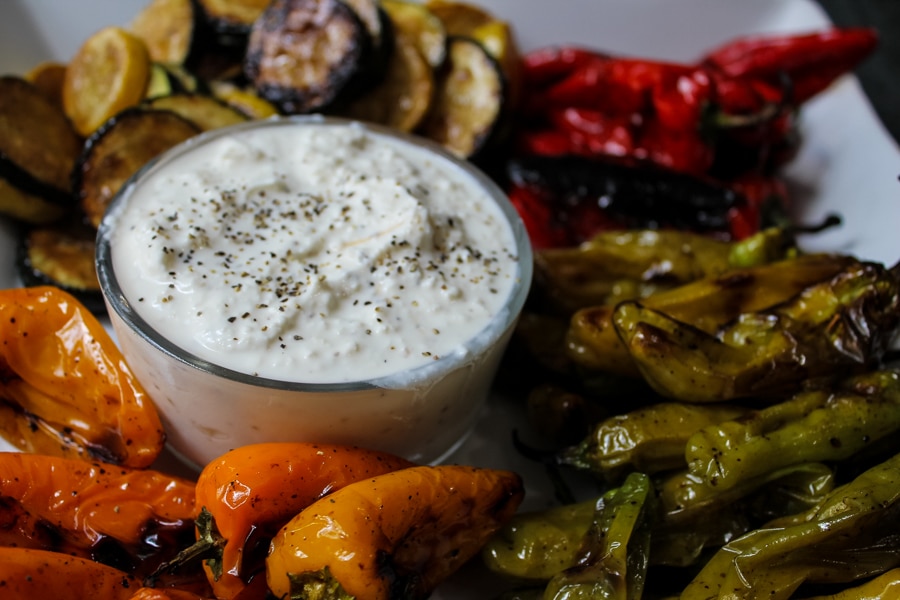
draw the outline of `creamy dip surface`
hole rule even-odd
[[[464,350],[464,344],[479,334],[504,307],[519,274],[514,233],[501,209],[475,178],[454,163],[417,146],[352,125],[331,125],[314,121],[300,125],[276,125],[239,130],[198,145],[148,172],[107,218],[117,220],[109,240],[116,279],[136,312],[155,330],[176,345],[206,361],[239,372],[284,381],[315,383],[345,383],[394,375]]]

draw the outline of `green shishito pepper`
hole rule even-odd
[[[605,494],[603,503],[595,514],[593,522],[584,539],[580,552],[573,566],[553,576],[544,591],[543,600],[629,600],[641,598],[648,568],[652,524],[655,513],[653,486],[648,475],[633,473],[627,477],[621,486]]]
[[[555,305],[565,313],[587,306],[615,303],[625,299],[640,298],[705,277],[717,276],[733,268],[754,266],[784,259],[797,253],[793,229],[771,227],[741,241],[721,241],[707,235],[683,231],[646,229],[601,232],[580,246],[544,249],[535,254],[536,278],[541,288]]]
[[[895,543],[900,535],[900,453],[892,458],[866,471],[850,482],[833,490],[821,503],[802,514],[772,521],[763,528],[752,531],[721,547],[682,592],[680,600],[746,599],[787,600],[805,583],[824,584],[843,584],[869,578],[900,566],[900,554]]]
[[[894,598],[900,598],[900,568],[895,568],[880,575],[860,585],[845,589],[835,594],[824,596],[816,596],[805,600],[888,600]]]
[[[698,483],[691,492],[695,495],[718,495],[742,483],[783,467],[808,462],[845,460],[900,430],[900,370],[881,370],[847,378],[832,388],[799,392],[789,399],[733,420],[702,428],[688,439],[685,450],[689,471]]]
[[[560,464],[590,471],[606,481],[617,482],[624,472],[637,471],[649,474],[686,467],[685,450],[686,444],[692,435],[703,428],[735,418],[748,412],[748,409],[725,404],[693,405],[666,402],[655,404],[623,414],[610,417],[597,424],[591,433],[578,444],[560,451],[554,459]]]
[[[616,329],[645,380],[663,396],[691,403],[721,402],[751,397],[775,397],[796,391],[805,380],[834,377],[877,364],[897,334],[900,323],[900,265],[890,268],[872,262],[857,262],[828,281],[811,286],[784,303],[769,309],[743,314],[713,335],[660,311],[650,309],[635,301],[622,302],[616,307],[613,318]]]
[[[640,299],[640,307],[660,313],[676,322],[685,324],[711,336],[743,314],[770,309],[789,300],[812,286],[831,281],[835,276],[859,264],[858,260],[850,256],[831,254],[808,254],[757,265],[747,265],[685,283]],[[628,345],[621,339],[616,323],[616,303],[606,303],[583,308],[572,315],[566,335],[566,349],[568,358],[584,368],[639,378],[642,374],[633,359]]]
[[[578,598],[617,599],[639,598],[643,589],[648,564],[651,532],[656,513],[653,484],[646,474],[631,473],[620,486],[610,490],[596,499],[517,516],[484,547],[481,558],[492,571],[526,582],[532,587],[504,598],[534,597],[537,589],[543,590],[536,596],[548,600],[574,600]]]

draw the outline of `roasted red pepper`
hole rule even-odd
[[[792,88],[792,102],[797,106],[827,88],[838,77],[853,70],[874,51],[878,43],[878,33],[872,28],[835,28],[820,31],[798,34],[747,36],[730,41],[706,54],[699,63],[717,70],[732,78],[764,80],[774,84],[787,78]]]
[[[825,89],[835,78],[854,69],[874,48],[878,38],[872,29],[832,29],[823,32],[738,39],[712,52],[696,63],[686,64],[614,56],[581,48],[549,47],[523,57],[527,99],[514,146],[515,159],[533,156],[611,159],[616,164],[644,170],[650,165],[689,177],[718,188],[731,188],[741,200],[715,211],[700,201],[694,217],[677,212],[690,209],[687,204],[666,206],[661,194],[649,193],[655,202],[640,215],[617,213],[610,208],[610,198],[621,193],[602,193],[587,202],[571,200],[544,205],[553,194],[545,187],[510,182],[509,193],[533,237],[534,246],[541,248],[578,243],[586,233],[624,226],[665,226],[704,230],[739,239],[756,232],[767,220],[765,206],[779,206],[767,200],[785,197],[774,173],[795,155],[800,137],[795,114],[804,101]]]

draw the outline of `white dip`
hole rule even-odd
[[[328,383],[370,380],[424,365],[455,352],[487,326],[507,302],[518,273],[516,246],[511,227],[495,202],[469,174],[451,162],[363,128],[312,123],[304,126],[274,126],[245,129],[200,145],[151,171],[109,218],[118,220],[110,241],[114,272],[125,296],[147,324],[176,345],[205,360],[236,371],[282,381]]]

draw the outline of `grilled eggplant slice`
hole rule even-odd
[[[24,79],[13,76],[0,77],[0,214],[5,214],[28,223],[49,223],[74,208],[71,196],[70,175],[81,152],[82,142],[60,107],[51,100],[38,88]]]
[[[154,157],[201,132],[197,125],[170,111],[133,107],[118,114],[101,127],[88,139],[74,172],[75,192],[89,223],[97,228],[111,200],[124,183],[145,164]]]
[[[260,95],[278,107],[281,112],[288,114],[307,113],[322,110],[335,102],[361,74],[372,45],[371,36],[356,12],[340,0],[274,0],[255,22],[250,34],[244,66],[245,74]]]
[[[383,124],[403,131],[410,132],[417,128],[428,111],[434,94],[434,80],[433,71],[413,40],[402,34],[397,34],[395,38],[395,46],[387,72],[383,80],[374,88],[351,103],[343,113],[347,116],[355,119]]]
[[[247,121],[249,118],[243,113],[222,101],[208,95],[183,93],[150,99],[143,105],[153,109],[171,111],[193,123],[204,131],[237,124]]]
[[[152,61],[163,64],[180,65],[188,64],[196,48],[202,46],[205,41],[203,22],[196,14],[193,0],[150,0],[129,25],[128,30],[142,40],[146,46]]]
[[[67,67],[63,87],[63,102],[65,111],[78,132],[85,137],[90,135],[109,118],[125,108],[137,105],[144,98],[151,71],[151,60],[146,46],[140,38],[119,27],[107,27],[90,36],[83,44]]]
[[[447,33],[442,21],[432,11],[422,4],[408,0],[381,0],[382,9],[389,15],[396,34],[402,34],[414,41],[419,50],[434,70],[443,64],[446,54]]]
[[[434,100],[420,130],[423,135],[441,144],[451,152],[463,158],[476,159],[478,154],[491,143],[496,132],[501,130],[500,123],[504,115],[505,93],[505,79],[497,62],[481,44],[470,38],[450,36],[448,40],[448,54],[445,68],[438,77]]]
[[[21,237],[17,250],[16,268],[24,286],[52,285],[61,288],[76,297],[92,312],[99,315],[105,314],[106,310],[95,268],[95,249],[96,231],[79,219],[68,219],[51,225],[34,227]]]

